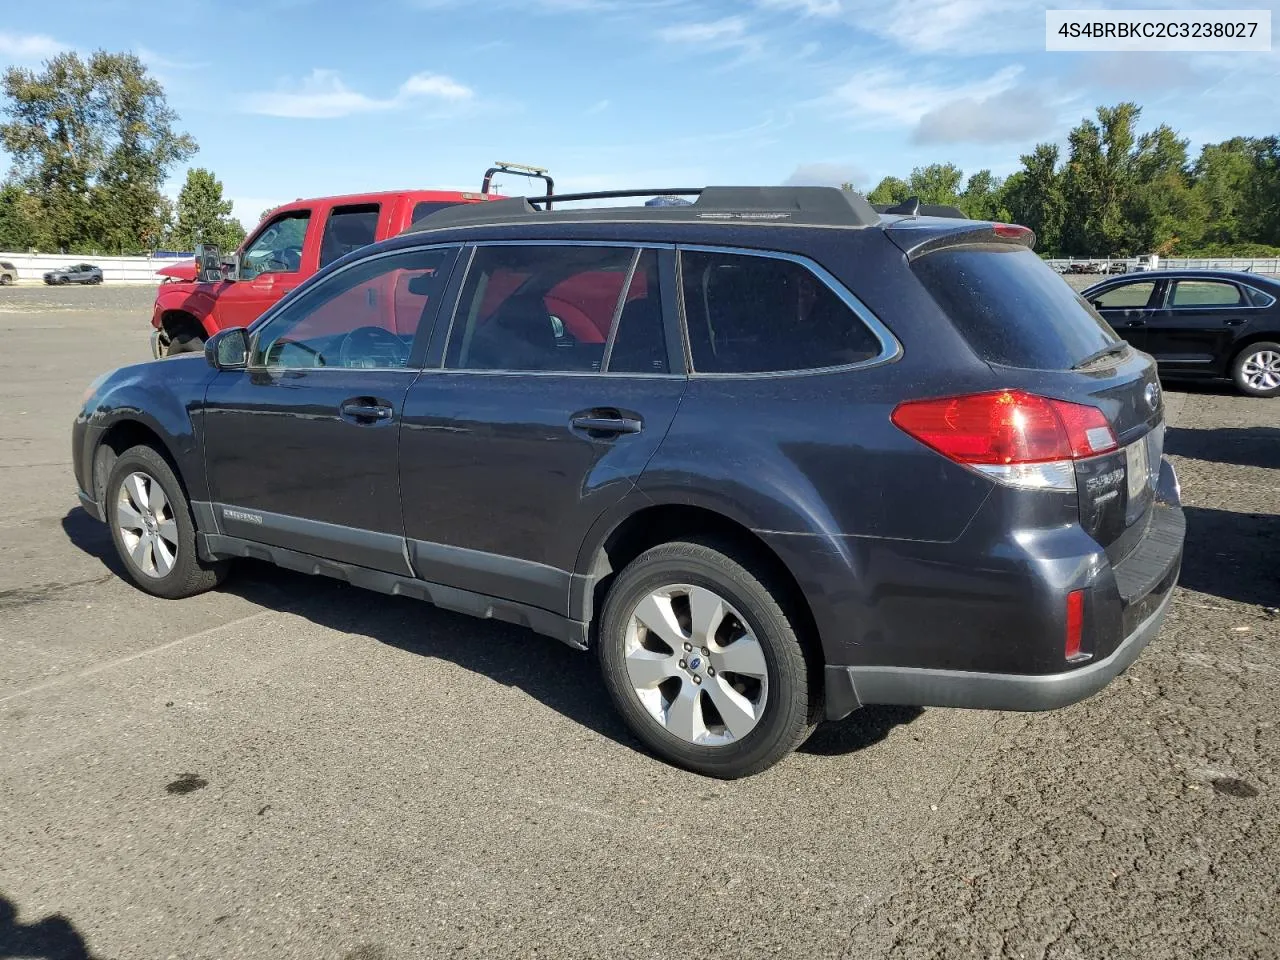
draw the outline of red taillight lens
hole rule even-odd
[[[896,407],[891,418],[897,427],[955,462],[974,465],[1010,465],[1054,462],[1096,455],[1116,448],[1116,439],[1102,412],[1094,407],[1053,400],[1015,389],[955,397],[903,402]]]
[[[993,231],[996,236],[1007,239],[1016,239],[1020,240],[1032,235],[1033,231],[1028,227],[1020,225],[1000,223],[993,223]]]
[[[1068,661],[1080,658],[1081,654],[1084,604],[1084,590],[1076,590],[1069,593],[1067,598],[1065,644],[1065,657]]]

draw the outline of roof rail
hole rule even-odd
[[[414,231],[542,217],[578,221],[632,219],[693,222],[756,222],[807,225],[858,227],[872,226],[880,222],[879,214],[860,194],[833,187],[743,186],[711,186],[700,188],[674,188],[619,190],[501,199],[482,204],[453,205],[427,216],[408,229]],[[635,206],[565,210],[560,204],[594,200],[654,197],[697,197],[692,204],[664,206]],[[553,201],[558,208],[550,212]]]
[[[546,184],[546,197],[550,198],[554,191],[554,182],[546,168],[537,167],[529,165],[500,161],[496,161],[494,165],[485,172],[482,182],[481,193],[488,196],[493,177],[496,173],[503,173],[543,180]]]

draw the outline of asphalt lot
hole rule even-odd
[[[515,628],[246,562],[222,591],[178,603],[149,598],[119,578],[107,531],[78,510],[69,460],[69,428],[85,386],[99,371],[146,357],[151,287],[0,289],[0,722],[0,957],[374,959],[437,957],[745,957],[1270,958],[1280,956],[1280,616],[1280,522],[1280,400],[1248,400],[1218,389],[1168,390],[1169,448],[1181,477],[1190,526],[1182,585],[1166,628],[1130,671],[1097,697],[1063,711],[1039,715],[870,709],[820,731],[793,757],[756,779],[723,784],[672,769],[642,753],[608,706],[592,658]]]

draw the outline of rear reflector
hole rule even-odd
[[[1070,592],[1067,598],[1065,644],[1065,659],[1071,661],[1081,658],[1081,643],[1083,624],[1084,590],[1076,590]]]
[[[1016,390],[1004,390],[977,394],[903,402],[894,409],[891,419],[901,430],[955,462],[969,466],[1000,482],[1015,486],[1071,490],[1076,487],[1072,461],[1116,450],[1117,440],[1102,411],[1095,407],[1056,400]]]

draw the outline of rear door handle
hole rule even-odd
[[[1237,326],[1245,324],[1247,322],[1247,318],[1232,317],[1225,320],[1225,324],[1228,326]]]
[[[633,434],[641,432],[643,425],[641,420],[619,416],[603,416],[579,415],[573,417],[570,422],[573,428],[593,432],[615,434]]]
[[[343,418],[363,424],[383,422],[391,419],[394,414],[394,408],[388,404],[367,398],[358,398],[345,401],[340,405],[339,411]]]

